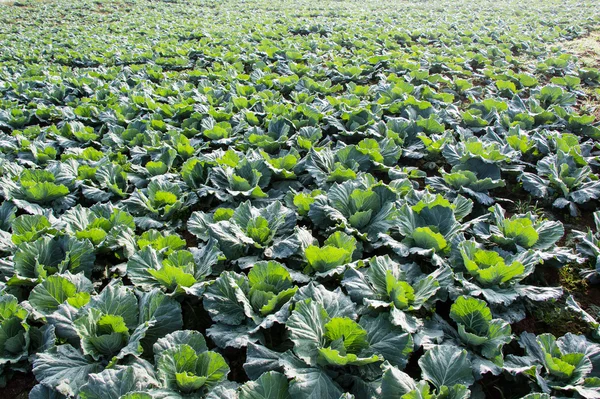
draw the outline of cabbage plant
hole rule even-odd
[[[395,262],[388,256],[378,256],[370,259],[367,266],[363,268],[348,268],[344,274],[342,284],[355,302],[373,309],[389,309],[389,320],[395,325],[410,333],[414,333],[423,329],[423,321],[416,315],[421,308],[429,310],[433,307],[437,299],[444,298],[441,294],[452,281],[452,272],[447,266],[442,267],[428,275],[423,275],[416,264],[399,264]]]
[[[494,200],[490,195],[489,190],[505,186],[505,182],[501,178],[500,173],[486,173],[484,168],[479,167],[484,163],[478,160],[470,163],[468,167],[464,167],[461,165],[452,167],[451,171],[447,172],[442,169],[438,170],[442,176],[427,178],[425,182],[435,190],[445,192],[449,194],[449,200],[461,193],[462,194],[473,198],[482,205],[489,205],[493,204]]]
[[[544,301],[559,298],[562,294],[562,289],[558,287],[540,287],[522,283],[526,278],[535,271],[536,266],[542,263],[541,257],[532,249],[515,254],[500,249],[488,250],[479,245],[473,240],[465,240],[458,245],[463,265],[463,271],[455,274],[455,278],[461,287],[462,292],[474,296],[481,296],[492,305],[508,306],[519,299],[526,298],[533,301]]]
[[[395,203],[397,196],[393,190],[385,184],[377,183],[373,177],[366,175],[359,179],[338,184],[334,184],[328,191],[326,195],[320,195],[316,197],[314,202],[310,205],[309,216],[315,225],[324,230],[338,229],[348,234],[354,234],[363,240],[369,239],[376,246],[378,235],[387,232],[396,222],[398,214]]]
[[[526,356],[520,356],[508,355],[505,369],[512,374],[518,373],[526,376],[538,385],[540,391],[547,394],[559,394],[574,393],[586,398],[600,397],[600,346],[587,340],[584,336],[568,333],[558,339],[551,334],[547,333],[536,336],[525,331],[520,337],[520,344],[525,350]]]
[[[577,164],[577,159],[559,150],[557,154],[548,155],[537,163],[537,173],[524,172],[521,176],[522,186],[535,197],[547,199],[553,199],[552,206],[560,209],[568,208],[571,215],[575,217],[581,214],[578,207],[600,198],[600,181],[588,164],[581,166]]]
[[[452,203],[438,194],[422,193],[424,194],[416,194],[416,198],[411,203],[407,202],[399,209],[399,215],[395,226],[398,232],[403,237],[400,241],[392,237],[381,236],[384,242],[400,256],[407,257],[414,255],[429,257],[437,264],[441,264],[443,258],[447,256],[454,246],[454,242],[463,228],[459,221],[472,211],[472,201],[459,195]]]
[[[116,252],[119,251],[124,255],[130,255],[135,249],[132,244],[134,232],[136,228],[134,217],[125,211],[108,204],[96,204],[89,208],[78,205],[70,209],[63,214],[60,219],[64,226],[67,233],[79,239],[87,239],[93,244],[98,253]]]
[[[582,271],[582,275],[591,282],[595,284],[600,282],[599,274],[600,270],[600,212],[596,211],[594,214],[595,233],[591,228],[586,232],[578,231],[574,231],[576,239],[578,240],[577,246],[577,250],[584,255],[593,268],[584,270]]]
[[[76,201],[76,197],[72,192],[75,178],[69,164],[65,163],[55,162],[44,169],[24,169],[17,166],[11,169],[5,167],[5,173],[2,179],[2,188],[4,198],[10,200],[19,208],[24,210],[29,213],[39,214],[43,214],[46,207],[58,212],[63,211],[73,206]]]
[[[29,313],[24,307],[20,305],[16,297],[3,291],[0,294],[0,382],[6,383],[6,374],[9,368],[13,367],[18,370],[17,364],[28,357],[31,339],[29,334],[31,329],[27,321]]]
[[[135,359],[143,354],[152,355],[152,345],[160,338],[182,327],[181,305],[158,290],[139,292],[124,286],[119,280],[115,280],[96,295],[92,295],[85,305],[78,307],[81,303],[77,294],[67,298],[56,310],[52,311],[58,300],[43,304],[52,306],[47,312],[48,324],[54,327],[61,343],[37,355],[33,362],[33,372],[39,382],[51,390],[55,395],[76,396],[84,385],[91,381],[91,375],[118,365],[122,366],[127,365],[128,359]],[[68,295],[68,287],[64,291],[63,297]]]
[[[275,323],[283,324],[289,315],[290,301],[298,289],[291,277],[290,272],[281,264],[275,261],[262,261],[254,264],[250,270],[247,276],[229,271],[223,272],[206,290],[204,297],[204,305],[215,324],[207,330],[207,334],[221,347],[245,347],[249,341],[254,341],[260,337],[262,329],[267,329]]]
[[[468,349],[468,358],[472,361],[474,374],[479,377],[489,372],[495,375],[501,374],[504,363],[503,347],[512,341],[511,327],[507,321],[497,318],[493,318],[492,313],[486,302],[472,297],[460,296],[455,301],[450,308],[449,316],[455,326],[451,325],[436,315],[438,326],[444,333],[444,342],[462,346]]]
[[[211,238],[218,243],[220,249],[228,259],[234,260],[243,256],[254,255],[258,256],[262,253],[266,253],[275,258],[279,258],[291,255],[288,250],[286,241],[293,232],[296,224],[296,216],[294,212],[282,205],[279,201],[275,201],[264,207],[254,207],[250,201],[245,201],[235,209],[225,207],[216,209],[213,213],[194,212],[188,222],[189,231],[205,242]]]
[[[9,279],[8,285],[34,285],[42,281],[48,276],[58,273],[70,272],[75,274],[81,272],[87,277],[91,277],[95,256],[93,246],[88,239],[80,240],[67,236],[50,237],[46,236],[29,243],[25,242],[18,245],[13,259],[14,267],[14,275]]]
[[[150,290],[154,288],[159,288],[169,293],[178,294],[186,293],[198,296],[202,294],[207,284],[206,277],[212,273],[212,267],[219,261],[219,252],[211,242],[201,249],[197,249],[194,254],[187,250],[174,250],[167,255],[160,251],[155,250],[152,246],[146,246],[128,259],[127,266],[127,275],[134,285],[144,290]]]
[[[473,227],[473,233],[480,239],[500,246],[514,253],[526,250],[533,250],[546,262],[550,263],[555,262],[561,265],[569,261],[578,259],[569,249],[554,245],[564,236],[564,228],[561,222],[544,219],[530,212],[523,214],[516,214],[506,217],[506,211],[497,203],[491,210],[487,222],[477,222]]]
[[[164,180],[154,180],[149,183],[147,188],[135,191],[130,197],[122,202],[126,209],[134,215],[136,225],[146,229],[151,228],[161,228],[170,222],[177,213],[181,212],[185,207],[188,194],[183,192],[180,185]]]
[[[393,399],[399,397],[415,398],[456,399],[466,399],[470,397],[469,386],[474,383],[474,378],[471,370],[473,366],[469,360],[466,351],[450,345],[438,345],[428,350],[419,361],[419,365],[422,371],[422,381],[416,381],[409,375],[388,363],[382,364],[383,374],[381,381],[381,398],[386,399]]]
[[[271,180],[272,173],[264,159],[257,153],[251,152],[241,156],[233,150],[228,150],[222,157],[217,160],[218,166],[211,170],[210,180],[213,186],[216,190],[215,195],[224,201],[236,198],[250,198],[257,199],[269,197],[265,191]]]
[[[160,383],[159,389],[148,391],[152,396],[157,395],[161,397],[202,397],[218,384],[225,380],[230,370],[227,363],[221,354],[209,350],[203,336],[198,331],[180,330],[167,335],[156,342],[153,348],[155,359],[156,376]]]

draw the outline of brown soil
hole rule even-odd
[[[187,230],[183,230],[181,233],[182,238],[186,241],[186,244],[188,248],[193,247],[197,247],[198,245],[198,240],[196,236],[191,233]]]
[[[535,320],[533,316],[529,316],[524,319],[518,322],[511,325],[512,331],[515,335],[519,335],[523,332],[527,332],[534,333],[536,332],[536,324]]]
[[[30,390],[36,385],[36,380],[32,373],[16,373],[13,377],[9,379],[7,384],[5,388],[0,388],[0,398],[15,399],[27,399],[29,395]]]

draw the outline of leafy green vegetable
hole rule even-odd
[[[465,345],[477,348],[481,351],[482,356],[493,361],[493,362],[502,366],[502,349],[503,345],[509,343],[512,339],[510,326],[506,321],[499,319],[492,319],[491,311],[485,302],[474,298],[462,296],[455,301],[450,310],[450,318],[458,325],[458,334],[461,340]]]
[[[314,271],[318,273],[328,273],[337,269],[352,261],[352,256],[356,248],[356,239],[341,232],[336,232],[326,239],[322,248],[312,244],[305,249],[305,255],[308,265],[307,267],[308,271]]]
[[[569,333],[558,339],[551,334],[542,334],[537,337],[529,333],[525,332],[520,336],[521,344],[525,349],[527,356],[522,357],[512,356],[507,357],[507,370],[512,373],[521,371],[530,378],[535,380],[542,390],[548,394],[551,390],[564,391],[574,391],[584,397],[592,397],[597,396],[600,388],[597,382],[598,365],[597,354],[599,350],[598,345],[590,342],[583,336]]]
[[[75,274],[81,272],[87,277],[91,277],[92,267],[95,260],[95,256],[92,244],[87,240],[79,240],[66,236],[61,237],[42,237],[31,243],[26,242],[19,245],[14,258],[14,265],[15,275],[10,279],[9,284],[35,284],[50,275],[57,273],[71,272]]]
[[[156,365],[157,375],[163,387],[172,395],[179,393],[183,395],[190,394],[198,395],[206,392],[225,379],[230,370],[224,358],[216,352],[208,351],[203,337],[198,332],[182,330],[166,336],[155,344]],[[175,338],[174,342],[169,340]]]
[[[26,309],[19,305],[17,298],[9,294],[0,293],[0,365],[2,368],[9,363],[16,363],[27,357],[30,343],[29,326],[27,322],[28,313]]]
[[[598,156],[600,133],[595,106],[600,75],[580,46],[593,40],[600,18],[600,6],[592,1],[450,2],[399,2],[279,1],[65,1],[0,1],[0,299],[0,386],[12,385],[15,374],[32,370],[39,384],[29,393],[32,399],[270,398],[275,399],[469,398],[502,394],[528,398],[599,397],[600,373],[597,369],[599,329],[591,284],[597,282],[600,219],[592,222],[599,201]],[[544,269],[562,267],[559,280],[573,295],[562,301],[563,289]],[[511,330],[531,330],[533,319],[538,337],[525,333],[513,344]],[[575,329],[589,336],[549,336]]]
[[[310,206],[309,216],[315,225],[324,228],[335,226],[351,232],[355,232],[375,240],[379,234],[387,232],[394,224],[398,213],[395,206],[396,194],[387,185],[376,183],[372,177],[365,176],[364,179],[335,184],[331,187],[326,196],[317,196]]]

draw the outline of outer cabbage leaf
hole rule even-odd
[[[397,195],[392,189],[381,183],[376,183],[372,177],[366,176],[361,179],[353,181],[348,181],[341,184],[335,184],[328,190],[326,195],[318,196],[310,207],[309,216],[315,225],[322,228],[336,227],[350,233],[355,233],[364,238],[368,238],[372,241],[377,241],[379,234],[387,232],[396,222],[398,215],[395,205]]]
[[[419,360],[419,365],[421,369],[423,378],[433,384],[436,388],[441,390],[442,386],[453,386],[457,384],[463,385],[469,387],[474,381],[472,373],[472,366],[467,357],[467,351],[459,349],[453,346],[444,345],[440,345],[434,347],[426,352]]]
[[[291,398],[289,391],[289,386],[287,378],[281,373],[271,371],[263,374],[255,381],[250,381],[244,384],[240,389],[240,399],[287,399]]]
[[[91,275],[92,269],[95,260],[95,256],[92,244],[87,240],[78,240],[64,236],[62,237],[42,237],[31,243],[23,243],[19,245],[14,258],[15,270],[16,274],[9,282],[9,284],[34,284],[40,281],[47,276],[57,273],[64,273],[68,271],[74,274],[82,272],[88,279]]]
[[[4,292],[0,292],[0,367],[12,363],[16,363],[27,357],[30,344],[30,327],[27,322],[28,313],[26,309],[18,303],[17,298]]]

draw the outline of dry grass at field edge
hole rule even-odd
[[[594,31],[583,37],[563,43],[563,47],[570,53],[577,56],[582,65],[586,67],[593,67],[597,68],[600,67],[600,31]]]
[[[591,31],[588,35],[574,40],[561,43],[564,49],[569,53],[578,57],[580,64],[585,67],[594,68],[600,68],[600,31]],[[600,89],[592,87],[584,88],[586,94],[586,98],[580,105],[580,110],[584,113],[592,114],[596,117],[596,121],[600,121]]]

